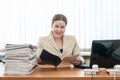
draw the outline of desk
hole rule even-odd
[[[84,75],[84,73],[83,69],[75,68],[68,66],[60,66],[56,69],[52,66],[37,66],[34,72],[28,75],[17,76],[13,75],[4,75],[4,72],[1,67],[0,72],[0,80],[110,80],[114,80],[114,77],[110,75],[106,72],[105,71],[103,72],[98,73],[98,74],[93,76],[93,79],[92,79],[90,75]],[[120,80],[120,76],[117,76],[116,80]]]

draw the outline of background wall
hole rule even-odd
[[[82,49],[87,49],[91,47],[92,40],[97,39],[120,39],[120,0],[0,0],[0,47],[2,47],[6,44],[19,43],[19,44],[28,43],[36,45],[38,40],[40,36],[43,36],[48,35],[51,29],[51,20],[54,14],[59,13],[61,13],[65,15],[68,19],[68,23],[67,27],[66,34],[75,35],[76,39],[77,39],[78,43]]]

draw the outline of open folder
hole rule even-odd
[[[42,62],[38,64],[48,64],[52,65],[57,66],[61,63],[61,59],[57,56],[52,54],[45,50],[43,50],[40,56],[40,60],[41,58]]]

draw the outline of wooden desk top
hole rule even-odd
[[[66,65],[58,66],[57,70],[56,68],[55,70],[54,66],[50,66],[46,65],[47,66],[37,66],[34,72],[28,75],[18,75],[20,76],[16,75],[4,75],[4,70],[3,70],[1,66],[0,68],[0,80],[15,80],[13,79],[20,80],[67,80],[65,79],[74,80],[92,80],[92,76],[91,78],[91,75],[84,75],[84,73],[83,69],[78,68],[74,68],[67,65],[66,67]],[[99,73],[98,74],[93,76],[94,79],[93,80],[110,80],[114,80],[114,76],[108,74],[108,73],[104,71]],[[116,80],[120,80],[120,76],[117,76]]]

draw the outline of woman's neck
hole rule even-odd
[[[62,40],[61,36],[60,38],[56,37],[54,37],[55,41],[61,41]]]

